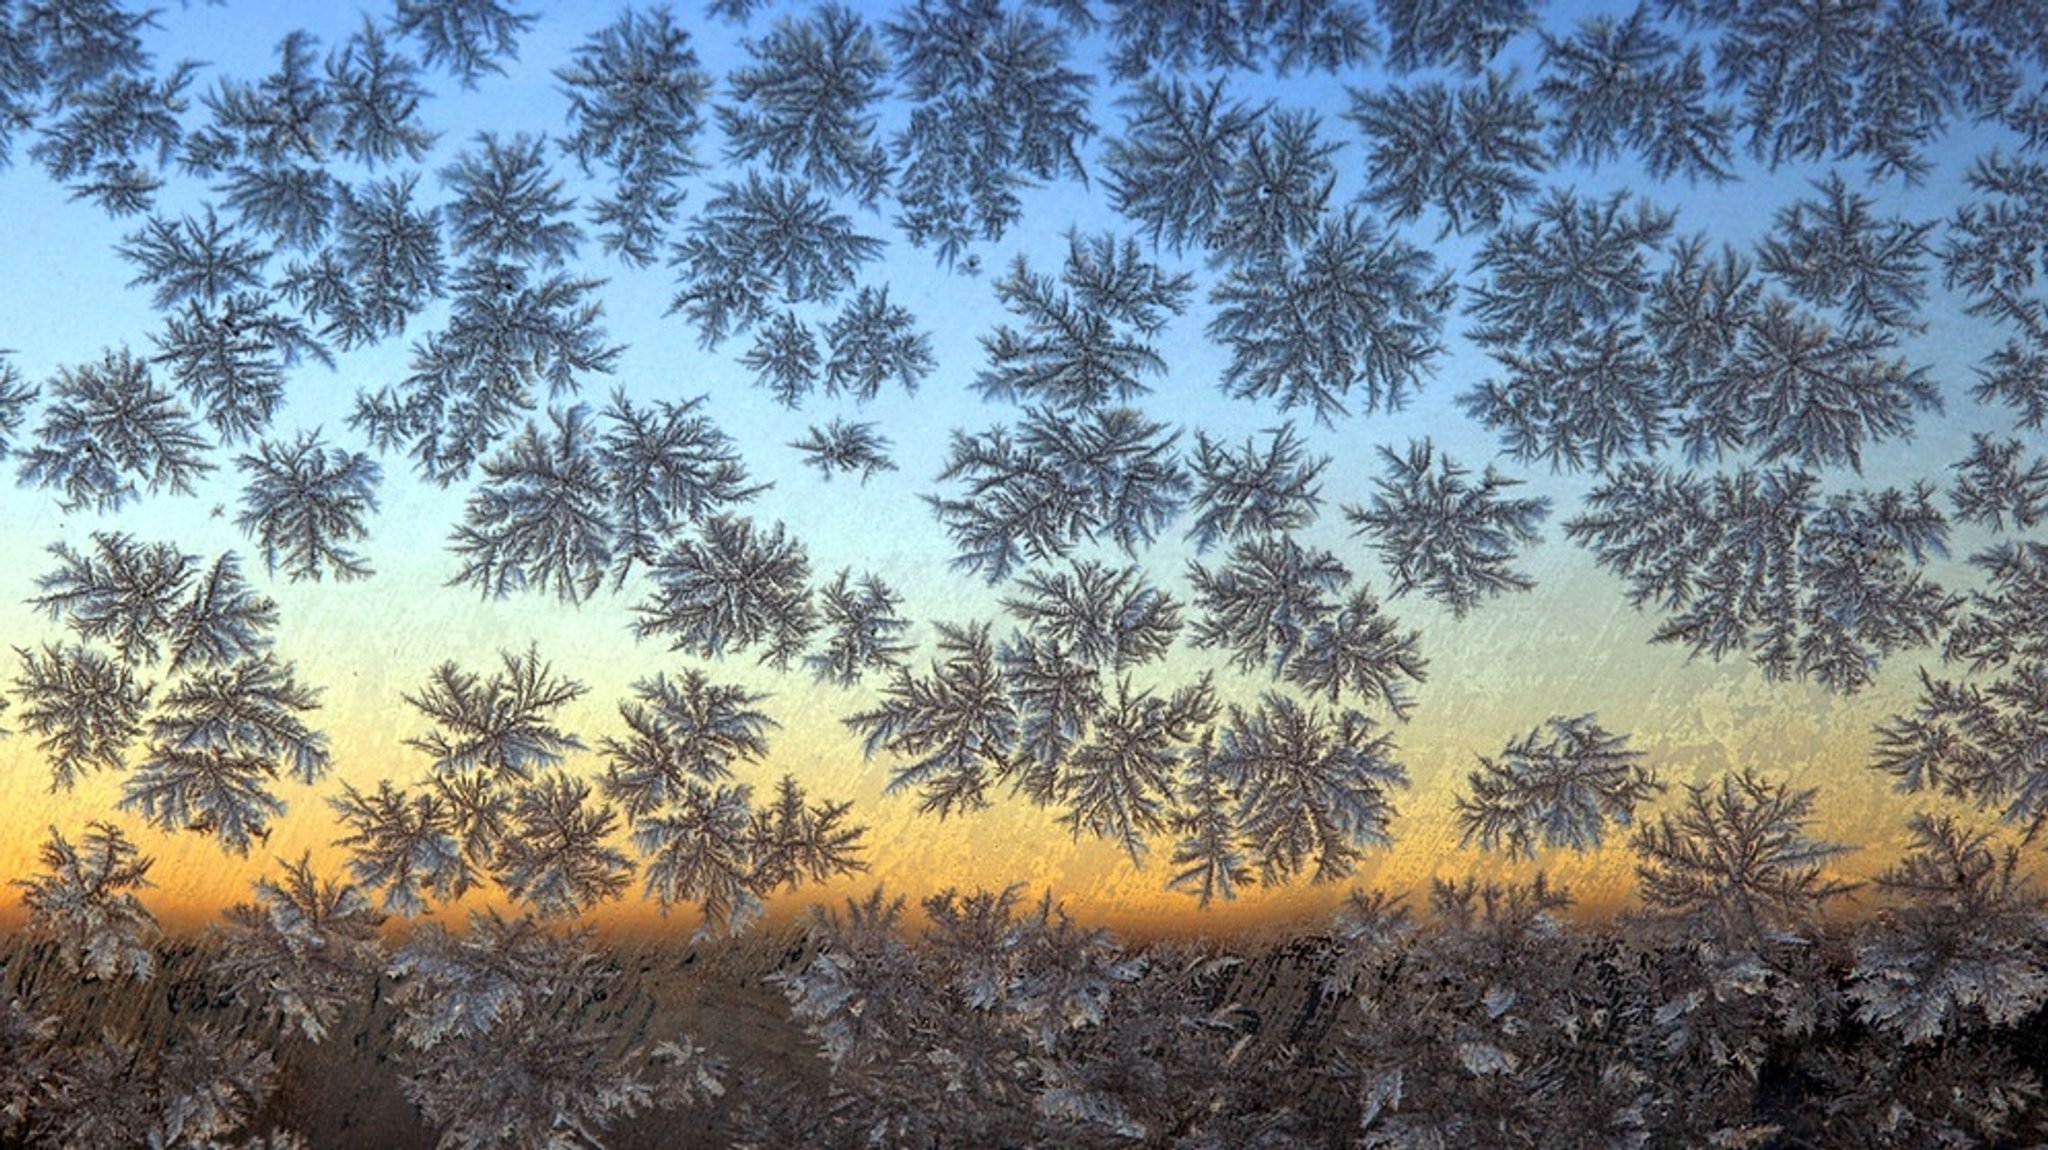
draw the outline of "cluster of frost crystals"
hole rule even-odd
[[[451,582],[474,585],[488,598],[524,591],[550,592],[571,605],[588,599],[609,581],[616,590],[638,566],[659,567],[684,526],[702,524],[707,533],[725,507],[751,499],[766,486],[747,483],[747,471],[728,435],[700,411],[704,396],[680,402],[660,400],[642,408],[619,393],[596,418],[583,405],[549,410],[548,429],[530,420],[520,434],[482,463],[483,477],[467,501],[464,520],[450,536],[450,548],[462,562]]]
[[[722,1094],[722,1068],[686,1038],[616,1053],[612,1034],[591,1022],[579,1008],[617,976],[581,933],[561,934],[529,917],[510,919],[494,912],[472,912],[467,932],[456,934],[435,923],[424,927],[394,954],[389,967],[400,1012],[396,1032],[402,1046],[406,1094],[439,1132],[439,1145],[474,1150],[507,1145],[560,1146],[572,1139],[592,1141],[621,1121],[653,1108],[689,1105]]]
[[[322,880],[313,870],[306,853],[295,863],[286,863],[280,879],[261,878],[255,883],[256,902],[231,905],[224,913],[217,937],[220,948],[212,969],[235,985],[239,995],[252,1005],[267,1006],[312,1042],[323,1041],[340,1018],[366,993],[385,960],[377,930],[384,917],[374,910],[366,894],[353,884]]]
[[[159,18],[112,0],[0,0],[0,150],[99,210],[147,328],[27,370],[0,352],[0,444],[27,499],[103,519],[237,483],[245,555],[141,538],[109,519],[65,537],[27,599],[63,634],[16,647],[7,715],[58,791],[108,784],[146,832],[203,835],[246,857],[337,764],[255,566],[320,595],[370,575],[389,455],[455,500],[444,575],[491,601],[532,590],[566,611],[627,590],[633,634],[671,649],[627,686],[607,728],[571,729],[589,688],[527,648],[477,668],[442,659],[408,693],[416,774],[332,786],[336,877],[287,858],[222,918],[205,966],[251,1012],[312,1042],[347,1032],[365,998],[392,992],[408,1093],[448,1146],[592,1144],[648,1108],[717,1097],[723,1068],[688,1039],[625,1050],[593,1020],[619,983],[568,921],[629,896],[732,935],[763,919],[777,893],[865,869],[865,827],[777,761],[768,673],[807,672],[902,800],[942,820],[1016,799],[1206,906],[1256,888],[1348,879],[1394,834],[1407,773],[1385,717],[1423,717],[1424,641],[1387,608],[1420,596],[1467,627],[1531,589],[1547,516],[1690,656],[1749,659],[1765,679],[1879,699],[1916,652],[1926,665],[1873,731],[1872,767],[1903,790],[1975,806],[2033,841],[2048,823],[2047,463],[2030,434],[2048,423],[2048,41],[2031,6],[1987,0],[1685,0],[1546,16],[1525,0],[908,0],[889,11],[710,0],[737,40],[727,75],[708,71],[686,14],[641,7],[547,38],[560,57],[525,68],[567,115],[442,138],[429,79],[505,84],[545,13],[510,0],[399,0],[328,42],[294,29],[245,77],[151,54]],[[1548,879],[1435,879],[1424,910],[1361,891],[1331,936],[1296,940],[1314,1008],[1267,1012],[1272,969],[1200,947],[1132,952],[1013,891],[935,894],[917,941],[882,894],[813,920],[817,950],[781,980],[831,1076],[724,1108],[741,1144],[1284,1146],[1539,1143],[1561,1127],[1600,1145],[2005,1145],[2038,1124],[2040,1083],[2018,1040],[2044,1000],[2043,903],[2012,848],[1954,815],[1920,814],[1866,894],[1879,916],[1833,935],[1825,915],[1851,887],[1813,827],[1819,794],[1746,768],[1663,792],[1662,764],[1591,714],[1538,716],[1471,770],[1454,816],[1464,842],[1517,859],[1602,850],[1626,826],[1645,912],[1587,934],[1564,918],[1571,894]],[[0,1008],[0,1143],[295,1146],[289,1131],[251,1131],[280,1077],[258,1045],[202,1027],[76,1040],[36,993]],[[640,275],[662,277],[716,389],[746,381],[792,412],[772,444],[884,517],[909,482],[983,613],[931,623],[888,556],[857,565],[743,506],[766,488],[702,397],[639,376],[603,310]],[[143,847],[110,821],[54,829],[19,888],[41,977],[114,995],[161,968]],[[1453,398],[1517,466],[1554,473],[1548,494],[1425,437],[1387,445],[1371,423],[1433,387],[1463,343],[1486,356]],[[1688,233],[1668,192],[1766,175],[1784,189],[1752,237]],[[1227,435],[1169,410],[1188,339],[1214,343],[1223,403],[1265,414]],[[965,383],[1000,412],[921,440],[881,418],[928,382]],[[295,425],[299,384],[397,347],[401,369],[362,377],[347,428]],[[1940,478],[1864,481],[1937,413],[1975,421]],[[928,249],[982,309],[969,331],[922,286],[877,278],[894,243]],[[1926,352],[1952,299],[1995,345],[1956,388]],[[1117,216],[1075,224],[1049,257],[1016,244],[1024,213],[1073,192]],[[458,932],[411,922],[385,956],[382,915],[419,919],[477,894],[513,903]],[[1325,72],[1340,105],[1315,111],[1259,73]],[[1317,518],[1328,498],[1378,563],[1364,568]]]
[[[926,496],[927,502],[956,545],[955,567],[999,584],[1024,564],[1062,559],[1084,543],[1107,539],[1133,558],[1178,516],[1191,483],[1174,447],[1178,432],[1129,407],[1092,408],[1071,417],[1050,407],[1032,407],[1014,432],[1002,424],[977,434],[955,431],[941,482],[958,482],[965,489],[955,497]]]
[[[1708,481],[1653,465],[1632,462],[1611,475],[1588,496],[1586,511],[1565,523],[1566,534],[1591,548],[1598,562],[1627,578],[1635,606],[1654,605],[1667,616],[1654,637],[1716,659],[1744,652],[1771,678],[1812,679],[1846,694],[1872,683],[1884,658],[1898,651],[1936,645],[1956,612],[1959,600],[1925,575],[1925,564],[1946,551],[1949,528],[1930,487],[1867,489],[1821,497],[1814,474],[1784,467],[1758,472],[1746,468]]]
[[[235,552],[221,553],[210,564],[167,543],[143,543],[123,533],[95,532],[90,550],[53,545],[58,567],[40,577],[31,603],[70,628],[76,642],[18,651],[23,668],[15,681],[27,726],[50,756],[53,789],[69,789],[84,772],[101,769],[125,772],[119,803],[161,829],[216,835],[225,850],[246,855],[254,841],[266,840],[285,804],[270,787],[281,775],[309,785],[323,780],[333,764],[326,736],[305,720],[318,706],[319,690],[299,681],[295,667],[272,652],[278,605],[247,583]],[[130,747],[146,735],[142,752],[131,768]]]

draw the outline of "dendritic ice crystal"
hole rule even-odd
[[[2025,1147],[2048,1143],[2048,886],[2048,7],[2032,0],[686,0],[595,9],[518,0],[369,0],[358,6],[0,0],[0,615],[0,1147],[951,1147]]]

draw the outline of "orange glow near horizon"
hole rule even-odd
[[[879,885],[915,906],[932,893],[1018,886],[1033,903],[1047,891],[1077,920],[1134,937],[1262,934],[1279,927],[1317,929],[1352,888],[1404,892],[1422,910],[1431,878],[1524,881],[1540,869],[1573,892],[1576,914],[1598,919],[1632,904],[1634,861],[1626,828],[1615,828],[1603,850],[1583,856],[1551,849],[1529,864],[1458,846],[1454,797],[1479,753],[1490,754],[1549,715],[1595,709],[1582,662],[1540,657],[1565,634],[1605,653],[1598,673],[1635,684],[1632,693],[1600,701],[1601,721],[1626,732],[1671,789],[1646,811],[1668,808],[1686,782],[1705,782],[1738,765],[1825,791],[1814,834],[1861,848],[1837,863],[1844,875],[1868,878],[1894,858],[1912,802],[1890,793],[1885,779],[1866,768],[1871,726],[1902,698],[1904,676],[1852,699],[1762,679],[1743,664],[1688,663],[1678,651],[1641,644],[1644,618],[1605,605],[1605,586],[1580,597],[1538,593],[1473,620],[1436,623],[1437,644],[1414,718],[1394,730],[1412,785],[1398,794],[1393,846],[1368,852],[1359,873],[1335,883],[1247,889],[1238,900],[1199,910],[1190,896],[1165,889],[1167,839],[1139,869],[1110,843],[1075,839],[1052,812],[1015,800],[941,821],[917,814],[915,795],[885,793],[891,765],[884,755],[863,763],[858,738],[838,721],[855,707],[845,692],[804,683],[761,704],[777,720],[768,761],[745,766],[738,777],[763,793],[787,770],[817,797],[854,802],[853,819],[866,824],[869,871],[770,898],[769,921],[788,922],[816,903],[835,908]],[[383,777],[410,784],[424,774],[424,755],[404,743],[428,724],[403,698],[435,660],[425,644],[400,643],[384,667],[309,660],[301,675],[327,690],[318,720],[332,739],[334,776],[315,788],[284,781],[276,789],[291,809],[244,860],[202,834],[161,832],[116,809],[121,779],[106,772],[87,776],[70,792],[54,794],[30,738],[0,740],[7,832],[0,836],[0,872],[28,874],[52,824],[74,841],[88,819],[111,818],[156,859],[145,903],[173,933],[200,930],[282,860],[310,852],[320,873],[341,878],[347,855],[331,841],[340,832],[324,801],[344,781],[368,789]],[[694,664],[735,681],[771,681],[744,667],[698,664],[637,644],[631,670],[578,647],[604,615],[526,611],[537,646],[558,672],[584,679],[592,689],[561,716],[589,747],[620,727],[613,707],[633,677]],[[592,909],[584,921],[621,937],[688,937],[697,922],[693,907],[662,914],[635,882],[627,898]],[[467,910],[508,903],[485,890],[435,913],[455,921]],[[564,768],[588,779],[602,773],[602,759],[591,750],[570,756]],[[1223,700],[1250,704],[1262,684],[1241,678]],[[0,927],[20,922],[18,898],[0,898]],[[1487,665],[1528,668],[1519,680],[1482,672]],[[489,670],[495,655],[464,664]]]

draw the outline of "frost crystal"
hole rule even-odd
[[[309,853],[294,863],[285,863],[280,879],[260,878],[255,883],[256,901],[229,906],[217,931],[221,949],[212,970],[237,987],[237,996],[250,1005],[271,1010],[313,1042],[321,1042],[358,997],[365,993],[384,961],[377,930],[383,918],[355,885],[321,880],[311,868]]]
[[[1532,587],[1534,580],[1510,567],[1518,549],[1538,539],[1537,526],[1550,509],[1547,498],[1507,498],[1502,492],[1520,483],[1499,474],[1490,466],[1475,485],[1467,479],[1469,472],[1435,450],[1432,441],[1411,441],[1406,457],[1381,447],[1387,468],[1370,505],[1344,508],[1348,518],[1372,540],[1393,573],[1395,596],[1417,589],[1461,617],[1487,598]]]
[[[20,452],[19,483],[57,489],[66,510],[117,511],[144,493],[172,492],[192,495],[196,482],[214,468],[203,456],[211,446],[176,399],[153,382],[146,363],[125,350],[106,352],[98,363],[63,369],[47,384],[49,397],[34,446]]]
[[[937,624],[939,660],[934,662],[924,677],[900,667],[882,693],[881,705],[845,718],[846,725],[862,733],[867,756],[883,750],[912,761],[895,769],[888,788],[893,791],[915,787],[921,791],[920,810],[941,816],[989,806],[987,791],[992,776],[1000,779],[1011,770],[1011,753],[1019,738],[1018,717],[1005,690],[987,623],[966,626]]]
[[[826,3],[808,18],[782,17],[764,39],[745,41],[753,65],[737,69],[727,77],[735,103],[719,106],[718,115],[732,158],[747,162],[764,158],[777,173],[797,175],[839,194],[853,194],[864,203],[873,204],[885,188],[891,170],[887,154],[876,138],[876,118],[868,109],[885,92],[884,81],[893,64],[870,26],[853,9]]]
[[[1542,122],[1535,100],[1504,77],[1489,70],[1483,82],[1452,88],[1438,81],[1398,87],[1379,92],[1350,89],[1351,106],[1346,114],[1371,141],[1367,158],[1365,198],[1396,223],[1420,217],[1425,209],[1434,208],[1444,217],[1438,236],[1484,230],[1497,226],[1509,211],[1536,191],[1534,176],[1546,166],[1545,150],[1537,135]]]
[[[1237,398],[1276,399],[1282,411],[1306,406],[1325,426],[1350,413],[1345,401],[1360,391],[1364,412],[1399,408],[1432,372],[1441,348],[1438,338],[1452,292],[1448,274],[1435,275],[1434,257],[1394,236],[1383,236],[1361,214],[1348,210],[1303,233],[1298,254],[1275,254],[1264,260],[1236,264],[1210,294],[1218,309],[1207,330],[1229,347],[1231,356],[1220,386]]]
[[[582,43],[569,67],[555,71],[568,97],[572,134],[562,145],[588,176],[595,166],[610,170],[612,193],[592,209],[603,246],[630,264],[646,267],[657,259],[682,200],[679,181],[703,168],[693,149],[704,120],[698,111],[713,83],[700,64],[688,34],[663,7],[644,15],[630,9]]]
[[[330,572],[338,582],[369,577],[370,564],[347,545],[367,539],[366,517],[377,510],[376,492],[382,478],[381,468],[365,454],[326,445],[316,432],[303,432],[291,441],[267,440],[257,444],[255,453],[238,456],[238,466],[248,477],[235,525],[261,549],[266,569],[272,576],[282,571],[295,582],[305,578],[317,581]]]
[[[67,969],[92,979],[109,980],[122,973],[146,981],[156,973],[153,943],[158,932],[156,921],[132,891],[155,885],[146,878],[154,860],[142,854],[116,824],[93,821],[76,847],[52,826],[50,837],[39,851],[43,874],[9,881],[23,890],[22,900],[29,913],[26,928],[28,935],[56,941]]]
[[[876,575],[868,574],[855,583],[850,580],[850,571],[843,569],[820,593],[821,616],[828,633],[820,650],[804,657],[816,678],[849,687],[859,683],[867,671],[894,671],[902,666],[913,648],[902,639],[913,624],[900,613],[904,598]]]
[[[877,473],[898,470],[889,453],[893,442],[876,431],[877,424],[865,421],[851,423],[835,418],[825,428],[811,426],[808,438],[788,445],[804,453],[806,464],[813,466],[828,480],[836,473],[858,474],[863,485]]]
[[[808,582],[811,567],[803,544],[787,537],[780,522],[769,530],[758,530],[751,519],[719,513],[704,520],[698,540],[680,539],[650,566],[654,594],[636,608],[639,617],[633,625],[636,637],[668,636],[673,649],[712,659],[765,643],[758,661],[785,670],[800,653],[819,623]]]
[[[1506,745],[1498,759],[1479,756],[1480,769],[1468,775],[1471,796],[1458,795],[1461,842],[1534,859],[1540,848],[1568,847],[1578,853],[1600,848],[1607,823],[1629,824],[1636,807],[1664,787],[1642,762],[1644,753],[1626,748],[1628,735],[1609,733],[1590,714],[1555,718]]]

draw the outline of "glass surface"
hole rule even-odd
[[[933,0],[849,7],[725,0],[676,8],[409,0],[379,5],[0,0],[0,726],[0,1145],[1519,1146],[2018,1145],[2038,1136],[2048,900],[2030,882],[2048,809],[2048,11],[2003,0],[1670,0],[1637,6],[1497,0]]]
[[[2001,671],[1942,659],[1942,641],[1991,581],[1975,555],[2040,540],[2039,145],[2039,62],[1989,31],[1933,14],[1962,63],[1888,105],[1871,78],[1833,87],[1826,49],[1787,32],[1732,33],[1710,18],[1560,4],[1453,59],[1424,30],[1327,67],[1267,37],[1225,67],[1165,5],[1151,33],[1063,25],[1057,7],[1019,9],[1050,53],[1040,94],[973,88],[978,52],[910,45],[917,17],[874,11],[875,95],[835,154],[784,126],[736,136],[768,104],[735,86],[803,10],[761,9],[744,22],[675,14],[696,69],[651,124],[684,129],[643,157],[661,202],[629,260],[602,214],[628,147],[571,104],[609,10],[550,5],[465,79],[445,57],[413,76],[426,147],[383,154],[328,100],[366,49],[361,15],[321,5],[186,6],[157,12],[120,82],[176,86],[162,137],[89,129],[100,61],[81,46],[77,92],[12,83],[1,340],[10,382],[2,630],[12,646],[0,871],[27,874],[48,834],[111,818],[158,860],[147,903],[167,924],[201,925],[282,858],[346,867],[334,797],[435,778],[422,699],[439,664],[488,679],[525,652],[583,688],[547,719],[580,743],[555,765],[600,804],[635,682],[696,674],[758,695],[767,749],[732,766],[759,806],[785,774],[865,828],[860,873],[769,894],[776,915],[880,885],[912,894],[1017,883],[1126,930],[1216,932],[1275,919],[1313,921],[1353,886],[1416,890],[1434,876],[1551,874],[1594,913],[1629,903],[1637,859],[1609,809],[1598,846],[1536,837],[1532,858],[1482,848],[1458,802],[1512,743],[1589,714],[1664,785],[1638,816],[1740,767],[1819,793],[1812,833],[1859,847],[1834,866],[1862,878],[1889,865],[1917,808],[1874,763],[1885,727],[1916,708],[1923,675],[1990,685]],[[276,602],[267,648],[318,701],[303,718],[328,741],[312,782],[255,772],[281,805],[242,852],[209,813],[140,798],[157,719],[200,663],[129,649],[135,684],[153,687],[138,733],[58,789],[25,679],[52,651],[115,649],[48,597],[69,553],[84,563],[111,534],[189,556],[192,579],[232,555],[248,593]],[[939,681],[941,627],[984,628],[992,651],[1021,657],[1030,587],[1091,578],[1165,614],[1164,651],[1084,649],[1068,686],[1132,719],[1208,675],[1214,703],[1155,746],[1154,774],[1105,793],[1106,710],[1047,730],[1012,672],[989,701],[997,740],[918,776],[915,735],[856,718]],[[1325,741],[1356,711],[1395,780],[1260,806],[1257,766],[1218,766],[1219,813],[1249,873],[1236,898],[1199,907],[1184,850],[1198,761],[1296,706]],[[541,491],[572,411],[585,449],[624,427],[620,406],[688,405],[743,472],[726,502],[671,506],[629,563],[623,464],[594,464]],[[251,480],[308,436],[381,472],[362,537],[338,541],[372,575],[342,580],[333,555],[262,551]],[[696,623],[661,614],[662,565],[688,573],[705,512],[801,567],[786,591],[814,625],[750,626],[751,588]],[[145,453],[94,471],[122,430],[57,426],[129,365],[197,441],[189,476]],[[820,679],[826,589],[841,571],[900,596],[902,666]],[[1648,469],[1679,507],[1654,527],[1703,548],[1677,583],[1598,551],[1597,502]],[[1250,511],[1201,544],[1228,473],[1291,443],[1314,498],[1279,532]],[[377,208],[392,193],[436,225],[441,274],[414,294],[375,251]],[[1313,588],[1233,633],[1221,596],[1290,548]],[[1371,656],[1315,664],[1319,641],[1363,637],[1377,618],[1392,645],[1414,632],[1395,716]],[[560,368],[491,326],[541,284],[565,294],[533,311],[585,356]],[[865,294],[902,312],[907,360],[860,361],[851,321]],[[543,505],[564,516],[563,572],[476,543],[525,529]],[[887,458],[866,475],[798,445],[839,425],[880,436]],[[1132,420],[1152,481],[1080,458],[1118,420]],[[1214,136],[1211,168],[1147,169],[1199,115]],[[660,920],[639,875],[586,913],[615,926]],[[1727,314],[1680,322],[1727,266],[1743,275]],[[491,178],[511,179],[533,214],[489,218]],[[1394,469],[1417,462],[1466,494],[1403,490]],[[278,74],[289,42],[309,100],[295,121]],[[1964,796],[2034,817],[2017,784]],[[484,857],[466,906],[507,900]],[[487,388],[503,389],[483,435],[461,425]],[[122,203],[117,170],[131,163],[157,185]],[[998,521],[1001,503],[1045,513],[1034,534]],[[606,842],[643,867],[622,813]],[[1310,838],[1254,842],[1266,816]],[[1962,484],[2021,481],[1965,506]],[[429,41],[391,32],[385,47],[413,58]],[[506,361],[457,363],[463,338]],[[936,818],[947,779],[974,792]],[[1081,635],[1039,618],[1039,646]],[[1090,270],[1130,273],[1090,295]]]

